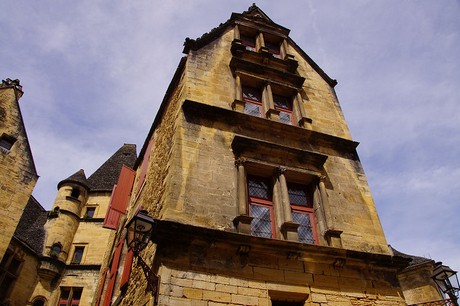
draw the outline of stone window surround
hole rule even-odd
[[[72,253],[70,257],[69,256],[70,260],[69,264],[75,265],[79,265],[83,263],[84,262],[88,247],[88,244],[86,243],[76,243],[72,245]],[[81,255],[81,260],[78,262],[74,262],[74,258],[76,251],[78,248],[83,249],[83,251]]]
[[[291,98],[292,104],[292,119],[293,124],[304,128],[311,129],[312,120],[307,117],[306,111],[303,105],[303,99],[300,90],[284,84],[280,84],[276,82],[264,80],[253,75],[249,76],[242,72],[237,72],[235,78],[235,99],[232,105],[233,110],[244,113],[246,101],[243,100],[243,84],[246,85],[257,88],[261,88],[262,94],[262,112],[267,119],[280,122],[280,111],[276,109],[273,97],[273,88],[275,88],[275,94]]]
[[[60,287],[61,291],[59,299],[59,305],[64,305],[61,303],[66,302],[66,306],[80,305],[80,301],[83,290],[83,287]],[[67,299],[63,300],[63,292],[64,292],[68,290],[68,294]],[[74,299],[74,296],[77,291],[79,295],[79,296],[78,300]]]
[[[277,231],[272,237],[286,240],[295,241],[299,241],[297,230],[300,225],[292,221],[292,214],[287,185],[287,180],[285,174],[287,168],[279,165],[266,165],[259,164],[255,161],[244,158],[240,158],[235,161],[237,172],[237,190],[238,214],[234,221],[238,233],[251,234],[251,222],[253,218],[249,215],[247,183],[247,175],[248,171],[252,174],[257,174],[257,168],[264,168],[265,174],[271,167],[273,182],[273,207],[275,214],[275,219]],[[314,184],[315,178],[310,173],[306,175],[311,177],[310,181],[306,185],[310,185],[314,189],[324,188],[324,183]],[[315,213],[324,213],[319,207],[315,207]],[[321,199],[322,203],[325,200]]]
[[[14,137],[10,135],[3,133],[0,137],[0,149],[6,153],[9,152],[16,141],[17,139]]]

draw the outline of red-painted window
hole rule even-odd
[[[246,86],[242,86],[242,90],[243,100],[246,102],[244,112],[247,114],[259,117],[262,117],[262,94],[260,89],[252,87]]]
[[[83,289],[84,288],[78,287],[61,287],[61,293],[58,306],[76,306],[80,305],[80,301]]]
[[[280,122],[282,122],[286,124],[290,124],[292,125],[294,121],[293,114],[292,99],[285,96],[274,94],[273,93],[273,97],[274,105],[276,110],[280,111]]]
[[[246,35],[242,34],[244,35],[240,35],[240,39],[242,43],[246,48],[248,50],[252,51],[256,51],[256,40],[255,36]]]
[[[251,234],[255,236],[270,238],[274,237],[275,229],[274,214],[272,202],[272,194],[271,185],[268,179],[254,176],[248,176],[248,180],[249,210],[250,216],[254,218],[251,223]]]
[[[318,244],[318,238],[316,230],[316,221],[313,207],[313,203],[311,194],[308,190],[307,186],[292,183],[288,183],[288,191],[289,197],[292,213],[292,220],[300,225],[298,229],[299,241],[305,243]]]

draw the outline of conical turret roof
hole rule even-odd
[[[83,169],[81,169],[75,173],[67,178],[58,183],[58,189],[60,189],[63,184],[70,183],[76,183],[81,185],[86,188],[88,188],[88,184],[85,173]]]
[[[88,178],[88,185],[91,191],[112,191],[113,187],[117,182],[122,166],[125,165],[131,168],[133,167],[137,157],[136,152],[136,144],[125,144],[116,152],[103,164]]]

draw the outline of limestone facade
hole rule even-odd
[[[6,79],[0,85],[0,191],[0,262],[5,253],[24,209],[27,203],[38,178],[19,105],[19,100],[23,94],[22,87],[18,80],[14,80]]]
[[[140,255],[158,277],[152,277],[155,290],[149,289],[138,256],[134,259],[128,285],[121,290],[116,303],[123,305],[406,305],[396,273],[410,261],[393,255],[388,247],[356,149],[357,143],[352,140],[334,90],[336,82],[327,76],[288,36],[289,30],[274,23],[257,6],[253,6],[243,14],[232,14],[230,20],[196,40],[186,39],[184,51],[186,55],[180,62],[136,164],[137,172],[130,204],[129,220],[141,207],[157,220],[151,243]],[[299,209],[294,199],[299,193],[304,201],[311,201]]]

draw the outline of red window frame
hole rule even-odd
[[[242,97],[244,102],[253,104],[258,106],[259,108],[259,113],[258,117],[262,117],[263,108],[262,99],[262,91],[256,87],[246,86],[242,86]],[[249,95],[255,96],[255,98],[251,98]],[[246,110],[245,108],[245,113],[249,113]]]
[[[305,205],[302,205],[291,203],[290,204],[292,212],[308,215],[310,222],[311,229],[313,238],[315,244],[318,244],[318,237],[316,227],[316,219],[313,206],[313,199],[312,195],[309,191],[307,186],[299,184],[287,182],[289,193],[289,187],[293,187],[297,189],[304,190],[306,197],[306,201]]]
[[[78,306],[80,303],[82,293],[83,289],[82,287],[61,287],[61,292],[59,300],[59,306]]]
[[[252,216],[251,207],[254,206],[260,206],[268,208],[270,213],[271,231],[271,238],[275,237],[276,229],[274,212],[272,198],[272,190],[270,190],[271,185],[268,179],[256,176],[248,176],[247,180],[248,186],[248,197],[249,215]],[[265,182],[268,187],[268,198],[264,198],[255,196],[250,194],[249,188],[249,184],[250,180],[261,181]],[[254,234],[251,228],[251,234],[255,236]],[[266,236],[261,236],[264,237]]]
[[[290,119],[289,124],[294,125],[293,104],[293,103],[292,99],[286,96],[275,94],[273,94],[273,99],[274,105],[276,110],[280,111],[280,113],[286,113],[289,115]],[[280,100],[278,99],[286,100],[282,103],[276,102]],[[282,121],[284,123],[288,124],[288,122]],[[284,104],[288,105],[287,106],[287,107],[283,105]]]

